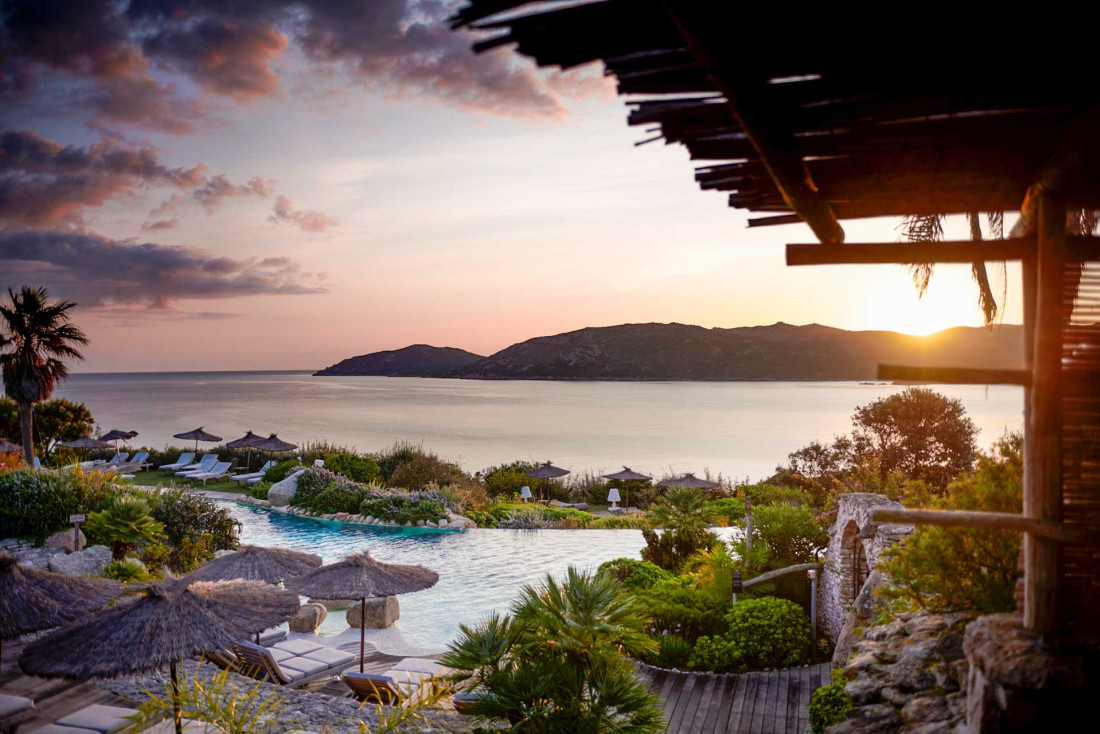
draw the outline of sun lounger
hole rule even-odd
[[[41,461],[38,456],[33,456],[33,468],[36,470],[40,470],[42,467]]]
[[[408,699],[416,694],[421,687],[433,679],[449,674],[451,670],[434,660],[423,658],[404,658],[396,663],[391,669],[379,675],[350,672],[344,674],[343,679],[356,698],[362,701],[369,701],[386,704],[392,704],[398,699]]]
[[[34,730],[43,734],[111,734],[132,725],[132,721],[127,718],[136,714],[135,710],[113,706],[96,704],[87,706],[72,713],[60,718],[53,724]]]
[[[231,477],[231,480],[239,484],[250,483],[256,483],[250,481],[255,479],[257,482],[261,480],[268,469],[275,465],[275,461],[268,461],[256,472],[241,474]]]
[[[202,456],[200,461],[175,472],[175,475],[182,477],[194,473],[209,471],[218,462],[218,458],[216,454],[208,454]]]
[[[125,475],[140,471],[149,466],[145,461],[148,457],[148,452],[138,452],[133,458],[122,464],[118,464],[110,468],[110,470],[125,476]]]
[[[166,473],[169,471],[175,471],[180,470],[193,462],[195,456],[195,452],[185,452],[180,454],[176,462],[159,466],[158,468]]]
[[[183,478],[189,481],[196,481],[201,479],[205,487],[207,480],[214,479],[218,479],[227,475],[231,466],[231,462],[219,462],[212,467],[209,471],[184,474]]]
[[[249,642],[237,642],[232,648],[239,661],[239,669],[249,675],[291,688],[298,688],[312,682],[337,675],[356,661],[355,655],[299,639],[278,643],[269,649]]]
[[[34,714],[34,704],[32,700],[24,697],[5,694],[0,694],[0,731],[14,731],[16,724]]]
[[[127,458],[131,455],[127,452],[118,453],[105,463],[108,466],[114,466],[120,464],[125,464]]]

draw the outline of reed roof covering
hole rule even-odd
[[[255,448],[261,442],[265,440],[264,437],[255,434],[249,430],[245,435],[238,439],[225,443],[226,448]]]
[[[104,441],[129,440],[139,435],[137,431],[125,431],[114,429],[103,435],[97,440]]]
[[[217,442],[222,440],[222,438],[204,431],[202,425],[200,427],[191,431],[173,435],[174,438],[185,440],[190,440],[208,442]]]
[[[302,594],[317,598],[323,598],[347,600],[391,596],[424,590],[433,586],[438,582],[438,574],[421,566],[383,563],[372,558],[368,551],[350,555],[342,561],[320,567],[304,575],[287,581],[287,586]]]
[[[113,444],[101,439],[93,438],[89,436],[85,436],[75,440],[67,442],[60,442],[58,445],[62,447],[74,449],[109,449],[114,448]]]
[[[252,447],[263,451],[274,452],[278,452],[291,451],[297,449],[297,445],[279,439],[276,434],[272,433],[266,438],[260,440],[252,444]]]
[[[533,3],[516,0],[469,0],[453,19],[454,27],[472,27],[492,35],[474,46],[481,51],[511,44],[541,65],[568,69],[597,60],[618,80],[618,93],[631,96],[629,124],[650,127],[656,138],[684,145],[699,166],[694,177],[703,189],[728,192],[729,205],[764,215],[756,224],[797,222],[796,203],[823,241],[842,241],[844,232],[815,226],[814,217],[839,219],[898,215],[1016,210],[1044,164],[1065,144],[1067,127],[1077,120],[1094,127],[1100,94],[1089,44],[1064,40],[1053,53],[1037,42],[1015,47],[1010,39],[1022,36],[1015,19],[986,17],[974,25],[959,17],[937,25],[931,38],[874,18],[799,8],[781,17],[768,8],[693,0],[603,0],[575,3]],[[1100,207],[1100,165],[1091,165],[1065,187],[1069,206]],[[1093,164],[1100,158],[1094,150],[1086,151]]]
[[[5,453],[21,453],[23,448],[2,437],[0,437],[0,454]]]
[[[293,592],[264,583],[251,581],[195,582],[185,578],[148,586],[141,594],[122,600],[110,608],[78,622],[70,624],[27,646],[19,660],[22,669],[30,675],[82,679],[133,674],[167,666],[185,656],[194,656],[207,651],[229,649],[233,643],[284,621],[298,610],[298,596]]]
[[[248,545],[241,545],[238,550],[207,562],[186,577],[195,581],[215,581],[239,579],[264,582],[274,584],[306,573],[322,565],[322,558],[317,555],[279,548]]]
[[[10,640],[29,633],[62,625],[105,606],[121,594],[121,584],[110,580],[71,576],[45,571],[41,571],[20,565],[15,557],[0,554],[0,640]]]
[[[667,479],[657,483],[659,487],[678,487],[708,489],[713,489],[719,487],[721,483],[701,479],[690,473],[688,473],[680,477]]]
[[[548,480],[562,477],[569,474],[569,471],[555,466],[548,461],[536,468],[526,472],[526,476],[531,478]]]

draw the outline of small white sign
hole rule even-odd
[[[69,523],[81,523],[86,521],[86,514],[71,514],[69,517]]]

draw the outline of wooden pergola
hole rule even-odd
[[[1025,534],[1024,624],[1049,638],[1096,639],[1100,630],[1100,262],[1100,239],[1067,232],[1067,212],[1100,209],[1100,93],[1092,44],[1072,38],[1073,17],[947,17],[915,32],[872,18],[794,7],[786,13],[706,0],[590,0],[532,3],[521,0],[469,0],[452,24],[485,32],[476,51],[512,44],[542,66],[570,68],[600,60],[630,104],[629,124],[650,127],[650,139],[682,144],[698,162],[694,177],[702,189],[729,192],[729,205],[753,212],[749,227],[806,222],[819,242],[787,245],[787,264],[958,263],[1016,260],[1022,262],[1026,358],[1024,371],[881,366],[879,378],[1022,385],[1026,391],[1024,512],[1015,514],[876,510],[878,521],[1015,529]],[[840,221],[857,217],[1021,212],[1008,238],[981,241],[848,244]],[[1035,46],[1034,38],[1046,38],[1049,49]]]

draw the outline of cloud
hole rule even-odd
[[[291,223],[306,232],[315,233],[325,233],[330,227],[338,225],[337,220],[319,211],[304,211],[294,209],[292,201],[285,196],[280,195],[276,198],[272,215],[268,220],[276,223],[285,222]]]
[[[278,60],[293,46],[314,73],[345,71],[354,82],[385,94],[434,97],[470,110],[508,116],[561,116],[573,83],[535,70],[533,65],[504,50],[478,55],[472,53],[473,34],[451,31],[447,22],[455,3],[438,0],[270,0],[16,0],[9,0],[0,19],[0,94],[16,100],[36,86],[81,87],[71,98],[91,115],[93,124],[120,124],[180,134],[197,130],[212,97],[228,98],[243,105],[279,92]],[[592,85],[586,81],[575,84],[581,96]]]
[[[151,232],[171,230],[177,228],[179,223],[177,219],[169,219],[167,220],[161,220],[148,223],[144,223],[141,227],[142,231]]]
[[[268,189],[273,183],[264,181],[258,177],[253,177],[245,184],[233,184],[223,175],[218,175],[208,179],[203,186],[192,191],[191,198],[203,206],[209,214],[220,207],[227,199],[240,197],[255,196],[266,198],[269,194]]]
[[[52,231],[0,231],[0,263],[11,260],[17,267],[0,266],[3,272],[19,271],[21,275],[48,286],[61,297],[77,301],[85,306],[106,307],[144,305],[159,309],[169,308],[175,301],[197,299],[219,299],[272,294],[308,294],[325,292],[321,286],[322,276],[301,271],[296,262],[284,257],[242,259],[216,256],[199,249],[150,243],[128,243],[92,234]]]
[[[105,137],[98,143],[86,146],[63,145],[30,131],[5,131],[0,134],[0,222],[23,225],[44,225],[81,222],[84,209],[100,207],[112,198],[134,194],[143,189],[157,187],[189,188],[204,185],[205,179],[203,166],[185,168],[168,166],[162,162],[154,149],[130,145]]]

